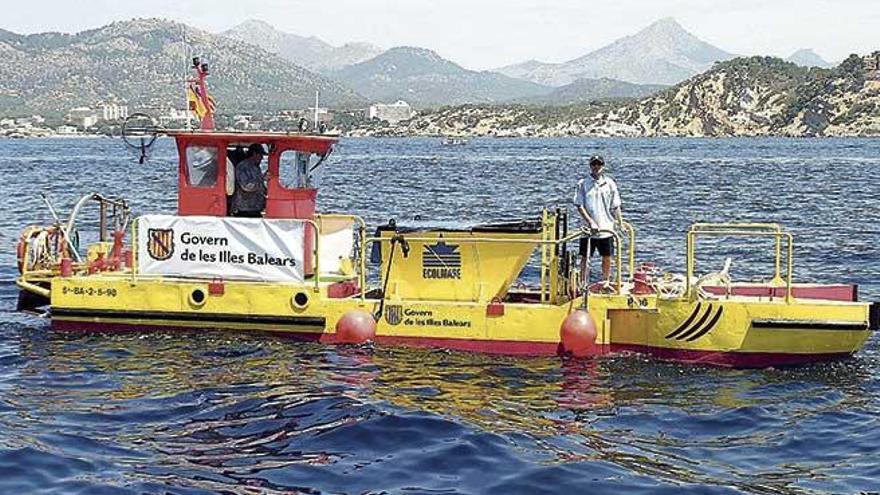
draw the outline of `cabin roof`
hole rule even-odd
[[[231,141],[250,141],[267,143],[276,142],[295,141],[302,142],[303,140],[327,143],[332,144],[338,142],[338,135],[318,134],[298,132],[281,132],[259,131],[255,132],[239,131],[224,131],[220,132],[214,131],[192,130],[175,130],[166,132],[167,135],[177,138],[193,138]]]
[[[256,143],[267,144],[276,149],[293,149],[321,154],[327,154],[339,140],[338,135],[317,134],[297,132],[270,132],[266,131],[248,132],[224,131],[220,132],[197,130],[175,130],[165,133],[181,143],[204,144],[214,144],[222,142],[233,143]]]

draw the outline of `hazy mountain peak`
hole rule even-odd
[[[658,20],[634,34],[618,39],[610,44],[567,62],[556,64],[543,64],[532,61],[498,69],[501,73],[539,83],[554,86],[562,86],[582,78],[596,79],[604,77],[639,84],[674,84],[710,68],[715,61],[731,59],[733,55],[701,40],[686,30],[674,18],[668,17]]]
[[[390,49],[374,58],[342,68],[334,73],[335,77],[375,101],[393,101],[402,99],[417,107],[469,103],[489,103],[546,93],[550,89],[535,84],[491,72],[468,70],[442,57],[433,50],[410,46],[399,46]]]
[[[827,68],[832,66],[832,64],[823,59],[823,58],[810,48],[801,48],[785,59],[788,61],[804,67],[818,67]]]
[[[409,56],[419,58],[433,62],[447,63],[457,65],[443,58],[436,52],[426,48],[411,46],[400,46],[391,48],[382,55]]]
[[[246,29],[250,28],[257,29],[276,30],[273,26],[267,22],[259,19],[248,19],[244,21],[233,27],[233,29]]]
[[[371,58],[381,52],[380,48],[365,42],[347,43],[337,48],[315,36],[301,36],[279,30],[267,22],[255,19],[249,19],[220,34],[259,46],[290,61],[315,71],[324,72],[330,71]]]
[[[690,34],[672,17],[665,17],[655,21],[643,29],[638,33],[677,33],[682,32],[686,34]]]

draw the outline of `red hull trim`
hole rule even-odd
[[[445,338],[433,338],[386,336],[380,336],[375,339],[377,344],[384,345],[448,349],[461,351],[491,354],[544,356],[558,355],[561,351],[559,343],[520,341],[476,340]],[[106,321],[98,322],[65,320],[57,318],[52,318],[52,330],[82,332],[145,332],[161,330],[178,331],[206,330],[198,327],[155,325],[111,322]],[[302,341],[317,342],[328,344],[335,344],[335,334],[303,331],[283,331],[261,330],[261,332]]]
[[[849,353],[800,354],[701,351],[664,348],[629,344],[613,344],[602,348],[598,354],[606,354],[610,352],[632,352],[650,355],[659,359],[678,362],[736,368],[761,368],[799,365],[824,361],[844,359],[850,357]],[[526,356],[550,356],[562,354],[560,343],[520,341],[479,340],[388,336],[378,336],[376,344],[428,348],[438,348],[477,353]],[[137,332],[163,330],[176,331],[201,330],[195,327],[105,322],[71,321],[54,318],[52,322],[52,329],[62,331],[103,332]],[[329,344],[335,344],[335,334],[301,331],[265,331],[271,334],[296,340]]]
[[[794,298],[825,300],[847,301],[858,302],[858,286],[849,284],[804,284],[792,286],[792,294]],[[754,285],[731,285],[731,295],[754,297],[767,297],[784,298],[786,294],[786,286]],[[724,296],[727,292],[727,288],[723,286],[704,286],[703,290],[718,296]]]

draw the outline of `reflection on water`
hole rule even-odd
[[[593,360],[504,357],[408,348],[337,348],[265,336],[215,332],[127,334],[64,334],[50,331],[44,321],[11,312],[16,298],[11,250],[0,250],[0,435],[0,493],[430,493],[597,493],[665,492],[793,494],[880,491],[877,338],[852,360],[787,370],[728,370],[663,363],[638,355],[616,355]],[[325,211],[360,211],[373,226],[393,216],[413,225],[459,225],[533,214],[543,206],[565,203],[582,156],[599,151],[607,154],[640,238],[640,259],[654,259],[666,266],[681,265],[684,227],[693,220],[765,220],[782,222],[797,234],[798,279],[858,282],[864,298],[880,298],[877,251],[880,229],[859,219],[878,217],[874,171],[880,164],[880,143],[866,140],[473,140],[468,147],[431,147],[431,140],[345,140],[326,170],[320,199]],[[14,191],[46,190],[58,204],[69,204],[81,191],[57,180],[57,172],[76,178],[82,166],[112,167],[132,177],[124,184],[107,173],[92,177],[87,185],[104,193],[127,192],[137,212],[173,211],[175,196],[171,143],[163,142],[147,168],[113,159],[118,142],[74,139],[62,153],[53,142],[0,143],[7,215],[0,216],[0,236],[10,246],[23,225],[47,217],[38,199]],[[764,255],[747,246],[735,248],[735,273]],[[718,263],[711,255],[700,263]]]
[[[277,491],[308,487],[355,492],[377,487],[503,491],[520,487],[581,487],[598,476],[607,486],[674,487],[684,483],[724,490],[732,487],[754,493],[806,493],[807,485],[845,491],[848,486],[839,473],[875,470],[873,461],[862,459],[863,448],[873,449],[877,439],[876,368],[866,358],[802,369],[736,371],[661,363],[637,356],[617,356],[595,360],[528,359],[402,348],[336,348],[260,336],[242,336],[224,332],[156,333],[138,335],[62,334],[42,328],[7,329],[3,331],[16,348],[4,348],[4,372],[0,426],[3,449],[20,460],[37,456],[37,464],[64,465],[67,479],[87,477],[94,486],[136,486],[147,492],[172,485],[218,491],[237,485]],[[498,482],[487,484],[482,470],[496,474]]]

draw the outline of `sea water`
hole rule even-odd
[[[633,355],[583,360],[505,357],[381,346],[363,349],[304,344],[273,336],[214,331],[116,334],[52,332],[44,319],[16,313],[14,242],[24,226],[52,220],[39,192],[64,214],[81,194],[91,192],[128,197],[135,214],[175,212],[177,159],[170,140],[159,140],[145,165],[115,139],[0,140],[0,380],[0,493],[680,493],[854,493],[880,490],[880,370],[877,337],[851,360],[787,369],[731,370],[661,362]],[[637,261],[652,261],[672,273],[684,270],[685,231],[692,222],[779,222],[794,233],[795,281],[857,283],[863,300],[880,300],[880,182],[880,140],[856,139],[473,139],[466,146],[442,147],[440,139],[343,139],[321,169],[320,211],[361,213],[373,227],[394,218],[400,226],[458,227],[494,221],[538,217],[542,208],[567,207],[590,154],[603,154],[624,198],[624,216],[637,228]],[[697,272],[715,271],[730,256],[733,280],[773,276],[773,242],[721,239],[699,244]],[[538,278],[534,262],[522,276],[526,284]]]

